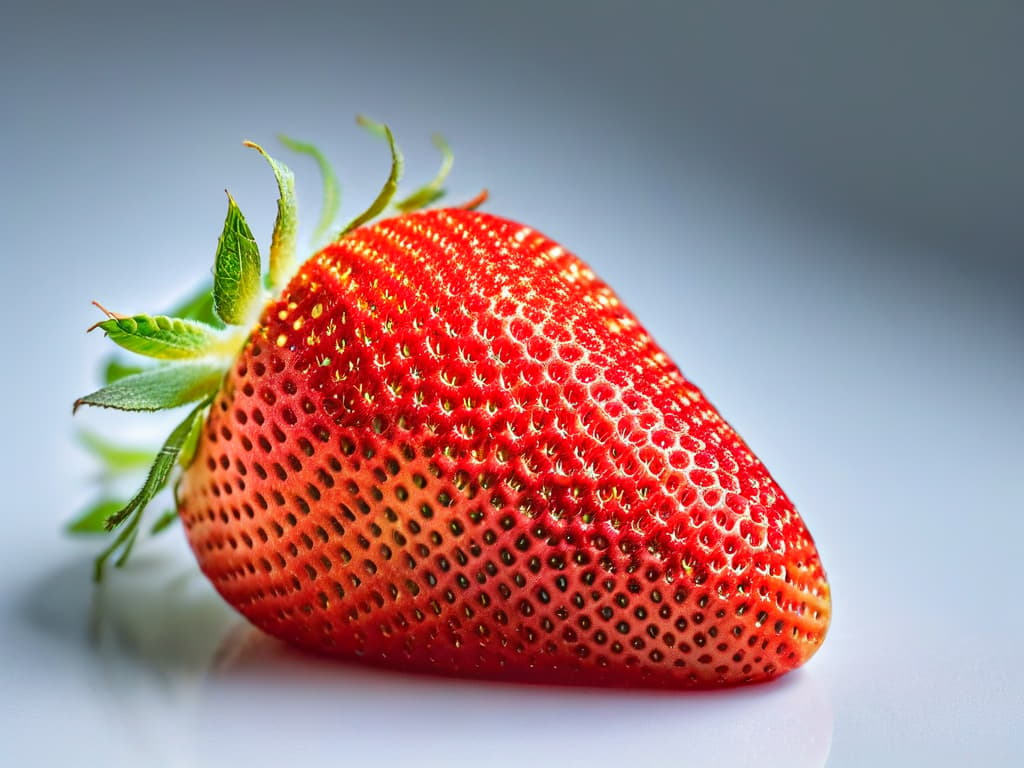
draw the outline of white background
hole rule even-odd
[[[226,764],[467,765],[1015,765],[1024,760],[1021,583],[1024,350],[1024,191],[1021,12],[1008,3],[858,3],[841,12],[788,3],[725,13],[696,4],[436,3],[426,4],[156,4],[26,5],[5,11],[0,36],[3,255],[3,456],[8,486],[0,550],[0,761],[6,765],[201,766]],[[59,525],[89,499],[90,461],[75,447],[69,403],[94,385],[103,340],[85,336],[94,297],[121,311],[157,310],[185,292],[209,268],[229,186],[264,243],[273,219],[274,185],[264,164],[238,143],[248,137],[273,148],[277,130],[319,141],[336,160],[350,214],[372,197],[387,170],[384,149],[350,122],[357,110],[391,122],[406,151],[408,179],[428,179],[436,163],[427,136],[443,129],[457,152],[452,196],[466,200],[486,185],[493,193],[488,209],[542,229],[590,262],[753,446],[801,510],[818,544],[833,586],[835,620],[824,648],[805,668],[771,685],[713,693],[634,693],[514,687],[403,676],[302,657],[248,630],[197,575],[178,531],[141,547],[135,565],[94,591],[88,573],[97,544],[62,538]],[[293,160],[308,223],[316,217],[317,174],[302,158]],[[143,438],[140,417],[89,413],[79,422]]]

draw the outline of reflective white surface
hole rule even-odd
[[[354,761],[362,765],[512,766],[558,764],[588,766],[659,763],[682,755],[701,764],[751,764],[762,760],[799,766],[822,766],[832,738],[832,709],[826,692],[815,676],[799,672],[777,683],[746,689],[687,694],[508,685],[402,674],[332,661],[297,652],[250,627],[225,606],[190,565],[187,553],[168,545],[155,548],[96,590],[91,603],[54,605],[54,595],[81,594],[91,564],[86,557],[73,558],[32,586],[23,602],[21,619],[64,656],[75,656],[89,692],[57,682],[62,710],[73,701],[102,714],[105,765],[216,766],[243,760],[246,765],[319,764]],[[38,758],[65,756],[66,744],[38,743]]]
[[[0,548],[0,766],[552,765],[1013,766],[1024,764],[1024,614],[1018,609],[1024,520],[1024,261],[1020,210],[1024,12],[1013,4],[863,3],[781,10],[782,3],[727,13],[722,4],[615,3],[470,3],[146,3],[101,0],[62,9],[36,2],[5,9],[0,27],[0,210],[4,291],[0,463],[6,480]],[[348,213],[374,196],[386,170],[385,148],[350,125],[355,110],[392,122],[406,152],[409,184],[430,178],[437,165],[426,136],[443,129],[458,156],[450,187],[457,201],[490,187],[490,211],[528,222],[578,253],[615,287],[660,343],[745,437],[798,505],[819,546],[834,594],[834,621],[825,645],[806,667],[774,684],[714,693],[651,693],[508,686],[393,674],[296,654],[248,630],[195,573],[179,530],[141,546],[136,564],[94,591],[89,564],[97,544],[63,539],[59,525],[86,501],[92,465],[74,445],[70,403],[93,385],[104,340],[82,333],[97,317],[89,299],[122,311],[152,311],[187,291],[210,266],[228,185],[264,244],[274,216],[274,183],[263,162],[238,144],[247,137],[271,147],[277,130],[320,141],[338,164]],[[291,157],[308,230],[319,194],[313,164]],[[139,438],[139,417],[83,412],[76,422]]]

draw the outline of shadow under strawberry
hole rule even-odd
[[[562,763],[587,765],[658,764],[673,758],[696,764],[753,764],[824,765],[831,745],[833,722],[828,695],[813,675],[801,670],[766,684],[719,690],[655,691],[499,683],[395,671],[323,658],[288,646],[248,625],[227,606],[178,551],[149,547],[116,578],[106,580],[89,605],[91,558],[71,557],[29,587],[20,603],[23,623],[90,668],[98,700],[115,714],[109,737],[138,742],[140,757],[157,766],[171,761],[200,767],[244,760],[256,765],[307,760],[327,764],[342,753],[347,761],[378,765],[509,765]]]

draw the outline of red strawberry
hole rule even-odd
[[[178,509],[200,567],[225,599],[262,630],[302,647],[377,664],[462,675],[601,685],[703,686],[769,679],[802,664],[823,642],[830,616],[829,588],[813,541],[795,508],[750,449],[586,265],[543,234],[504,219],[462,208],[405,213],[370,226],[356,226],[308,260],[265,309],[224,379],[171,401],[201,403],[169,442],[190,459],[177,490]],[[233,202],[220,249],[244,266],[255,246]],[[274,161],[283,200],[274,244],[288,240],[290,174]],[[231,314],[231,288],[253,279],[222,282],[218,308],[226,321],[242,320],[245,312]],[[212,341],[184,367],[190,382],[202,379]],[[111,521],[137,527],[143,499]],[[113,318],[100,324],[116,338],[131,319]],[[123,408],[99,392],[81,402]],[[135,534],[121,535],[125,553]]]

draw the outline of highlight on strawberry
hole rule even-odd
[[[821,647],[831,617],[830,589],[814,541],[794,505],[742,439],[585,262],[534,229],[475,209],[484,196],[463,207],[428,208],[440,198],[453,157],[441,138],[442,166],[437,178],[395,203],[403,163],[389,127],[361,119],[390,148],[390,172],[378,197],[303,263],[296,260],[297,215],[292,171],[250,141],[277,178],[278,207],[265,275],[258,244],[231,194],[209,287],[168,315],[106,313],[95,327],[148,366],[115,359],[107,366],[105,386],[74,403],[129,411],[186,410],[155,458],[87,433],[83,439],[113,473],[150,463],[145,480],[131,499],[102,498],[69,526],[75,532],[107,531],[111,542],[96,559],[96,578],[127,560],[142,530],[161,531],[180,519],[199,567],[224,599],[261,630],[308,650],[400,669],[507,680],[611,686],[704,687],[768,680],[800,666]],[[309,144],[283,138],[286,147],[314,158],[324,180],[323,211],[314,239],[329,233],[337,215],[340,188],[323,154]],[[173,491],[173,507],[145,524],[150,503],[166,487]]]

